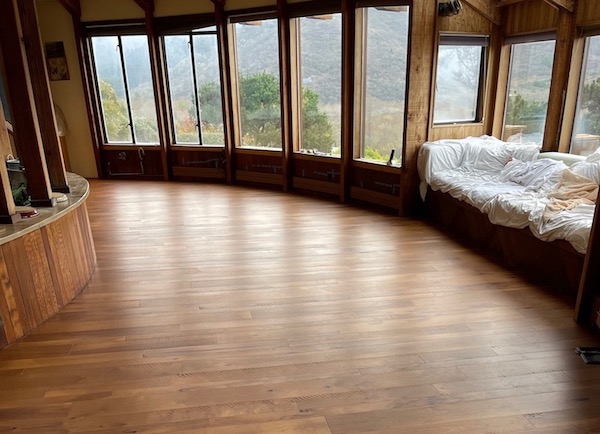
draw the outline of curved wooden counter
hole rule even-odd
[[[0,225],[0,349],[29,333],[71,301],[88,282],[95,268],[96,256],[85,202],[89,193],[89,184],[85,179],[73,174],[68,174],[68,180],[72,191],[67,195],[68,201],[58,204],[52,208],[39,208],[40,215],[34,218],[24,220],[13,225]]]

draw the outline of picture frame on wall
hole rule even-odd
[[[67,61],[65,53],[64,45],[62,41],[57,41],[55,42],[49,42],[45,44],[46,58],[49,77],[50,81],[70,80]]]

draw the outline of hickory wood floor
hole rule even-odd
[[[91,282],[69,306],[22,341],[0,351],[0,431],[31,433],[182,433],[227,434],[282,433],[413,433],[600,433],[600,365],[585,365],[574,352],[574,346],[598,345],[600,340],[572,323],[572,308],[556,297],[466,249],[422,222],[288,194],[219,185],[94,180],[88,205],[99,261]]]

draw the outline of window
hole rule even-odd
[[[159,144],[159,139],[152,78],[150,67],[147,37],[142,35],[130,35],[126,36],[97,36],[91,38],[97,86],[100,94],[104,138],[106,143],[130,144]]]
[[[357,107],[355,143],[355,158],[375,162],[388,162],[393,151],[395,156],[393,163],[399,164],[404,139],[405,113],[405,100],[408,40],[409,6],[357,8],[357,65],[356,74],[360,87],[356,92]]]
[[[433,124],[456,123],[466,123],[480,121],[483,96],[483,82],[485,75],[486,48],[488,44],[488,38],[484,36],[473,36],[441,35],[438,52]]]
[[[341,132],[341,42],[342,24],[341,13],[329,14],[298,18],[292,21],[296,27],[297,69],[299,88],[298,100],[301,101],[299,113],[299,138],[300,150],[315,154],[340,155]]]
[[[576,112],[573,135],[571,145],[571,153],[582,155],[588,155],[594,152],[600,145],[600,36],[594,36],[586,38],[586,43],[583,66]]]
[[[236,22],[232,27],[235,50],[234,62],[236,74],[236,88],[238,117],[237,121],[242,147],[281,149],[282,138],[281,119],[280,84],[278,37],[277,19],[261,19],[257,20]]]
[[[224,132],[223,117],[216,28],[212,27],[185,34],[164,36],[164,40],[167,68],[168,85],[173,128],[173,136],[176,144],[187,145],[213,145],[224,146]]]
[[[528,42],[513,44],[511,50],[510,71],[508,83],[508,93],[505,111],[505,117],[503,135],[503,139],[509,141],[542,143],[545,124],[553,62],[555,41]]]

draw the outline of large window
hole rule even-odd
[[[594,152],[600,145],[600,36],[593,36],[587,38],[581,79],[573,134],[571,146],[571,152],[580,155],[588,155]]]
[[[299,86],[299,102],[300,148],[303,152],[340,156],[341,128],[341,38],[342,26],[341,13],[295,18],[292,22],[296,27],[297,55],[297,70]]]
[[[183,35],[169,35],[164,37],[171,112],[175,143],[183,145],[217,145],[224,146],[224,133],[222,103],[216,28],[212,27],[196,31]]]
[[[159,139],[152,78],[150,67],[147,37],[142,35],[128,35],[126,36],[97,36],[91,38],[96,77],[101,103],[103,132],[106,143],[127,144],[159,144]]]
[[[357,8],[357,77],[360,83],[360,88],[356,90],[358,108],[356,112],[355,158],[376,162],[388,162],[393,151],[395,156],[392,163],[399,164],[404,139],[405,111],[405,99],[408,43],[409,11],[408,6],[385,7]]]
[[[503,139],[509,141],[542,143],[545,124],[553,62],[555,41],[528,42],[513,44],[511,50],[510,71],[503,135]]]
[[[483,84],[485,73],[486,48],[488,44],[488,38],[484,36],[473,36],[441,35],[438,52],[433,124],[456,123],[464,123],[480,121],[482,108]]]
[[[242,147],[251,147],[281,149],[282,143],[278,34],[277,19],[261,19],[256,20],[236,22],[232,27],[235,47],[235,54],[234,62],[236,70],[235,78],[238,104],[237,108],[238,114],[237,118]]]

